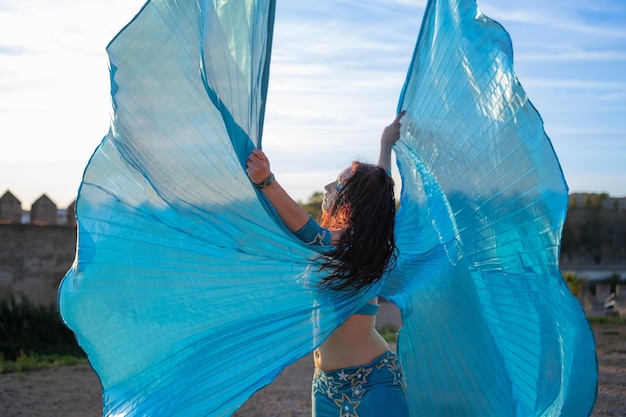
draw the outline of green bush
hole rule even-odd
[[[571,292],[575,297],[580,295],[581,288],[585,280],[580,278],[574,273],[570,272],[566,272],[563,277],[567,284]]]
[[[16,361],[20,358],[35,356],[51,356],[66,355],[83,357],[84,353],[77,343],[73,334],[62,322],[59,314],[53,306],[34,306],[26,299],[18,303],[13,296],[9,299],[0,301],[0,356],[6,361]]]
[[[68,366],[80,364],[87,364],[87,358],[71,355],[41,355],[33,354],[29,355],[22,351],[15,360],[7,360],[0,354],[0,374],[4,373],[25,372],[57,366]]]
[[[386,325],[384,326],[378,330],[379,332],[387,342],[395,342],[397,341],[397,337],[398,329],[395,327],[391,325]]]
[[[588,318],[589,322],[592,324],[605,324],[622,325],[626,325],[626,318],[622,317],[612,317],[600,316],[598,317],[592,317]]]

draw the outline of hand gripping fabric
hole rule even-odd
[[[405,111],[402,137],[396,148],[403,184],[396,234],[401,255],[398,267],[387,280],[383,294],[401,306],[404,325],[399,337],[400,355],[407,374],[409,402],[413,416],[589,416],[596,396],[597,370],[593,335],[580,306],[561,277],[558,266],[560,239],[568,202],[566,183],[541,119],[514,75],[511,41],[504,28],[481,13],[474,1],[440,0],[429,2],[398,109]]]
[[[406,108],[403,137],[396,149],[403,179],[402,208],[398,215],[397,235],[401,253],[396,270],[379,285],[357,296],[319,292],[316,255],[284,229],[273,210],[250,183],[243,168],[251,148],[260,146],[268,76],[274,9],[274,1],[169,1],[149,1],[109,45],[113,112],[111,128],[86,167],[77,202],[78,244],[76,261],[59,288],[59,305],[63,319],[75,332],[102,384],[105,416],[224,416],[232,414],[254,391],[271,382],[285,366],[310,352],[372,295],[381,292],[401,306],[405,323],[399,341],[407,375],[412,415],[588,415],[593,402],[596,370],[591,333],[579,307],[558,275],[557,254],[567,192],[558,164],[537,115],[512,74],[508,37],[500,27],[477,12],[474,2],[430,2],[399,108]]]

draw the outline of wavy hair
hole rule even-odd
[[[351,166],[352,175],[337,194],[334,202],[330,208],[321,214],[320,223],[325,228],[344,229],[343,236],[335,246],[323,255],[324,262],[319,270],[329,273],[321,281],[322,286],[333,289],[357,291],[378,281],[384,273],[395,267],[398,249],[395,244],[394,230],[396,207],[394,195],[394,182],[385,169],[375,165],[354,161]]]

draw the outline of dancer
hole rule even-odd
[[[371,229],[352,235],[361,214],[376,224],[379,218],[361,209],[342,210],[343,198],[365,199],[361,208],[375,209],[384,202],[357,190],[361,170],[371,168],[359,163],[340,178],[333,208],[331,191],[327,197],[328,215],[314,235],[328,246],[303,245],[282,226],[282,221],[296,233],[310,218],[280,218],[274,210],[266,210],[272,193],[280,191],[268,170],[250,175],[265,192],[256,191],[244,169],[253,148],[260,148],[268,87],[275,0],[209,2],[150,0],[108,46],[113,112],[111,127],[86,166],[76,205],[78,229],[77,257],[59,288],[59,309],[64,321],[75,333],[102,385],[104,416],[231,416],[253,393],[274,381],[282,369],[318,349],[318,381],[326,382],[331,397],[338,386],[323,374],[339,369],[338,380],[354,375],[345,369],[355,364],[368,384],[375,380],[368,364],[387,349],[384,345],[357,345],[346,331],[361,322],[369,333],[371,317],[353,314],[377,294],[398,306],[403,319],[396,349],[406,377],[406,395],[410,416],[589,416],[595,402],[597,374],[593,334],[582,309],[565,284],[558,268],[560,237],[568,202],[567,185],[540,117],[514,73],[511,40],[501,25],[482,14],[474,0],[429,0],[397,109],[403,109],[401,139],[393,145],[403,189],[393,231],[398,257],[388,256],[390,238],[374,244],[380,252],[360,252]],[[358,381],[339,399],[342,415],[364,415],[369,407],[365,391],[375,389]],[[372,178],[390,180],[380,168],[372,167]],[[366,273],[351,274],[351,266],[367,267]],[[384,255],[387,265],[367,254]],[[316,402],[319,415],[329,403]],[[368,259],[367,265],[350,261]]]
[[[287,194],[271,173],[269,160],[261,150],[256,149],[251,153],[246,165],[249,178],[268,198],[289,230],[309,245],[331,246],[330,251],[324,253],[323,270],[328,274],[319,284],[327,289],[358,291],[380,280],[384,272],[393,267],[397,252],[394,235],[395,212],[394,183],[390,175],[391,147],[399,139],[402,113],[383,131],[378,165],[373,165],[355,161],[338,175],[337,179],[326,186],[322,207],[321,225],[315,222],[311,216]],[[404,376],[397,356],[374,327],[379,306],[375,297],[353,315],[314,351],[315,371],[313,380],[312,399],[313,416],[358,415],[362,417],[383,415],[401,417],[409,415],[404,386]]]

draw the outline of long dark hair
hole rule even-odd
[[[324,287],[334,289],[347,289],[355,292],[379,280],[384,273],[395,266],[397,254],[394,233],[396,206],[394,196],[394,182],[385,169],[378,166],[355,161],[351,166],[352,175],[337,194],[334,202],[330,208],[321,215],[320,222],[322,226],[328,228],[343,229],[344,233],[339,242],[323,256],[324,262],[319,270],[329,273],[320,282]]]

